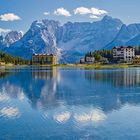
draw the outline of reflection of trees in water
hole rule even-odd
[[[112,71],[108,70],[109,71],[85,71],[85,75],[86,79],[90,80],[91,81],[100,81],[104,83],[108,83],[110,82],[113,86],[118,87],[129,87],[140,86],[140,70],[136,69],[132,70],[134,69],[126,69],[122,70],[119,71],[117,70]]]
[[[0,78],[4,78],[12,73],[8,72],[0,72]]]

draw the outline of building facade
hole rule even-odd
[[[32,57],[32,65],[38,65],[36,64],[41,65],[55,65],[56,63],[56,56],[53,54],[33,54]]]
[[[95,58],[91,56],[86,56],[85,59],[85,61],[87,64],[91,64],[95,63]]]
[[[131,46],[127,46],[127,47],[122,46],[120,47],[114,47],[113,50],[113,58],[119,61],[126,62],[131,62],[132,61],[134,56],[135,56],[135,48]]]
[[[109,64],[109,62],[108,58],[102,57],[101,57],[99,62],[103,63],[104,64]]]
[[[91,56],[87,56],[85,57],[80,59],[80,63],[83,64],[91,64],[95,63],[95,58]]]
[[[133,64],[140,65],[140,55],[136,55],[133,59]]]

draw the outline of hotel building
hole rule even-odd
[[[123,46],[119,47],[114,47],[113,50],[113,58],[119,61],[124,62],[131,62],[132,61],[134,56],[135,56],[135,48],[130,46],[125,47]]]
[[[35,65],[33,64],[37,65],[35,64],[46,65],[55,65],[56,63],[56,56],[53,54],[33,54],[32,57],[32,64]]]

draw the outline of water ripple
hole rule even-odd
[[[9,100],[9,97],[8,96],[4,94],[0,94],[0,102],[7,101]]]
[[[54,115],[54,117],[53,117],[56,122],[60,123],[64,123],[68,120],[70,119],[71,115],[71,113],[69,112],[62,112],[62,113]]]
[[[100,110],[93,110],[88,113],[76,113],[74,116],[75,121],[79,123],[85,123],[92,122],[97,123],[105,120],[106,119],[106,115]]]
[[[18,108],[10,107],[5,107],[1,109],[0,112],[0,116],[6,117],[9,118],[18,118],[20,116],[20,112]]]

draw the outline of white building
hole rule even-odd
[[[131,62],[133,58],[135,55],[135,48],[130,46],[125,47],[123,46],[119,47],[114,47],[113,50],[113,58],[119,60],[120,61]]]
[[[86,56],[85,58],[85,62],[91,64],[95,62],[95,58],[93,57]]]
[[[95,63],[95,58],[91,56],[86,56],[85,58],[81,58],[80,61],[81,64],[91,64]]]

